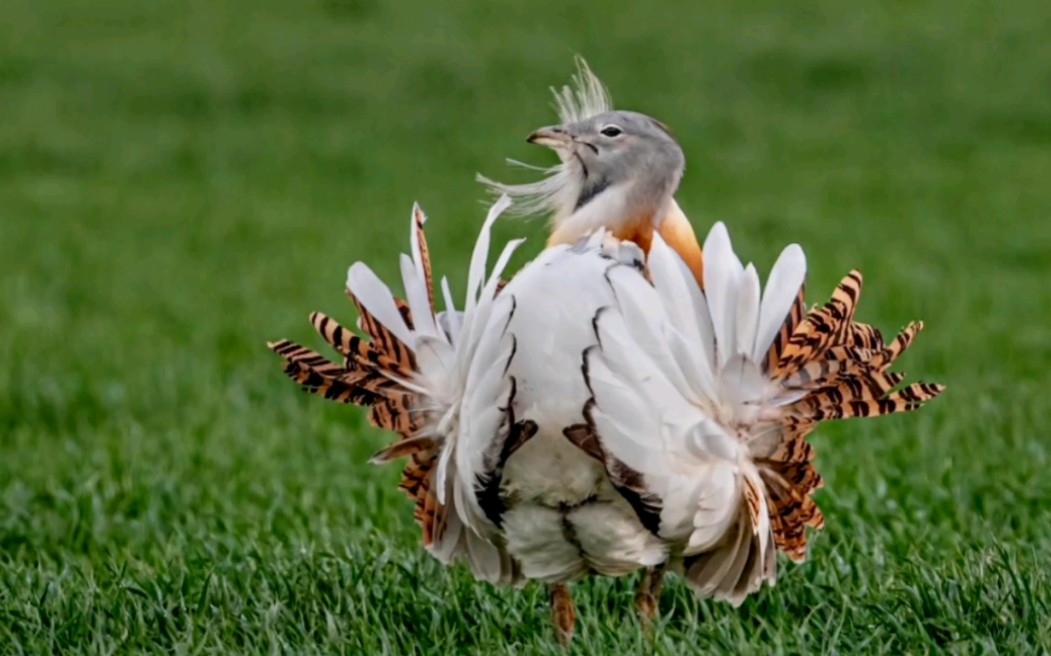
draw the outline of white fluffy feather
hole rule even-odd
[[[398,311],[391,291],[368,266],[358,262],[348,270],[347,288],[369,312],[415,355],[417,370],[412,380],[401,382],[422,394],[425,408],[435,412],[438,419],[424,431],[441,445],[435,475],[436,492],[445,523],[430,551],[444,563],[463,557],[478,578],[495,582],[510,580],[513,570],[508,556],[480,529],[482,515],[473,494],[468,493],[480,466],[472,448],[459,448],[459,442],[474,435],[495,432],[499,404],[506,402],[508,389],[501,377],[486,375],[493,365],[509,358],[510,342],[485,329],[492,322],[506,321],[507,303],[494,303],[501,273],[521,240],[509,242],[491,270],[487,271],[491,226],[511,202],[505,195],[492,206],[481,229],[471,257],[466,298],[462,313],[455,307],[447,280],[441,282],[446,308],[440,315],[432,309],[422,254],[415,227],[417,214],[423,219],[418,207],[414,207],[411,231],[411,255],[404,255],[399,259],[403,283],[414,324],[410,329]]]
[[[794,302],[805,275],[805,260],[798,245],[785,249],[774,268],[762,294],[755,266],[743,266],[735,253],[724,225],[713,226],[704,246],[704,294],[677,254],[655,235],[648,263],[653,285],[629,277],[609,278],[618,302],[595,319],[601,348],[591,351],[588,377],[597,402],[593,417],[604,449],[643,476],[646,486],[661,502],[660,536],[676,545],[690,583],[700,594],[737,603],[763,583],[776,577],[774,546],[762,478],[752,460],[751,439],[764,430],[759,416],[764,405],[775,403],[781,390],[762,375],[761,361]],[[746,498],[750,496],[759,509],[753,516]]]

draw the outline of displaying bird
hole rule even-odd
[[[317,330],[344,358],[338,364],[285,339],[269,346],[286,360],[286,373],[311,392],[333,400],[370,407],[372,423],[399,434],[399,439],[376,455],[375,463],[408,456],[402,486],[415,500],[427,550],[444,563],[465,561],[477,578],[504,585],[532,578],[550,585],[555,626],[564,641],[572,635],[576,617],[567,584],[590,573],[615,576],[646,569],[636,602],[645,615],[655,612],[664,569],[680,571],[699,595],[739,603],[764,582],[775,581],[777,548],[798,562],[806,557],[806,527],[821,528],[823,520],[811,496],[821,483],[806,436],[822,420],[913,411],[943,388],[919,383],[894,392],[903,377],[888,370],[923,326],[914,323],[888,344],[876,329],[853,320],[862,278],[852,271],[825,306],[806,312],[802,295],[806,261],[797,245],[784,250],[761,295],[755,267],[742,268],[720,223],[705,242],[704,291],[682,259],[656,234],[647,259],[636,245],[599,230],[576,244],[552,246],[503,286],[500,277],[518,241],[510,242],[487,272],[491,225],[508,204],[506,197],[491,209],[472,254],[463,311],[457,310],[446,280],[441,285],[446,310],[438,313],[420,210],[413,208],[411,253],[400,262],[406,300],[399,299],[363,264],[354,264],[348,275],[348,292],[359,308],[362,338],[317,312],[310,319]]]
[[[601,84],[582,63],[575,88],[555,93],[563,124],[538,130],[529,140],[553,147],[563,160],[541,182],[525,185],[486,183],[504,194],[490,210],[471,255],[466,298],[458,311],[446,279],[440,282],[444,311],[438,311],[421,210],[413,208],[409,254],[401,258],[402,300],[361,262],[350,267],[346,290],[359,309],[359,336],[319,312],[310,316],[315,329],[343,356],[337,363],[286,339],[269,345],[285,360],[285,372],[308,391],[336,401],[367,406],[371,422],[400,436],[372,459],[380,463],[406,457],[401,486],[414,498],[426,549],[444,563],[464,561],[477,578],[504,585],[533,579],[550,585],[554,623],[560,640],[571,638],[576,617],[567,584],[591,573],[615,576],[646,570],[635,602],[645,617],[655,614],[664,570],[678,570],[701,596],[737,602],[776,576],[776,549],[799,561],[806,556],[806,527],[823,523],[811,496],[820,484],[806,436],[820,420],[912,410],[941,391],[940,386],[914,385],[894,392],[902,378],[887,369],[920,329],[916,324],[887,345],[877,330],[853,321],[861,275],[848,275],[827,306],[807,312],[801,295],[806,262],[797,246],[785,250],[761,295],[754,267],[742,267],[721,224],[712,229],[703,252],[673,197],[683,173],[683,153],[662,123],[641,114],[613,110]],[[505,283],[501,276],[519,240],[509,243],[489,269],[490,227],[514,196],[520,213],[551,212],[553,226],[547,249]]]

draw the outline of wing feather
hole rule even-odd
[[[634,287],[627,278],[607,276],[618,301],[594,318],[599,345],[586,353],[586,374],[593,397],[594,434],[588,447],[639,471],[645,491],[660,510],[659,535],[679,545],[688,582],[701,594],[738,603],[763,583],[776,580],[775,549],[798,561],[806,556],[806,527],[822,528],[824,519],[811,496],[823,483],[813,464],[814,451],[805,438],[821,421],[912,411],[942,392],[942,386],[919,383],[896,389],[904,377],[888,368],[913,341],[922,324],[910,325],[888,345],[877,330],[854,320],[863,280],[856,270],[845,277],[825,305],[807,312],[804,297],[806,258],[796,244],[783,249],[762,291],[754,265],[741,266],[723,224],[716,224],[709,233],[704,247],[704,293],[692,279],[688,286],[657,236],[647,262],[653,287]]]
[[[510,384],[498,373],[490,374],[491,364],[507,357],[514,348],[491,330],[489,321],[498,322],[500,304],[494,305],[500,274],[520,241],[509,243],[497,261],[489,281],[484,276],[492,224],[509,202],[503,197],[490,211],[474,248],[465,313],[456,311],[447,280],[441,282],[447,311],[435,312],[433,279],[423,226],[426,218],[418,206],[414,206],[410,226],[410,255],[401,256],[400,267],[407,300],[397,299],[368,266],[357,262],[348,269],[347,291],[359,310],[359,327],[366,335],[355,335],[321,312],[310,316],[318,333],[343,356],[343,364],[330,362],[318,354],[286,340],[270,345],[286,362],[286,372],[308,390],[336,401],[366,406],[372,423],[399,434],[399,439],[373,456],[376,463],[407,457],[400,487],[415,500],[415,515],[421,526],[425,548],[444,563],[464,559],[478,579],[507,583],[522,575],[518,567],[499,544],[476,529],[485,517],[472,491],[480,472],[457,468],[456,443],[460,432],[477,431],[474,442],[506,435],[505,443],[521,438],[528,430],[505,428]],[[474,356],[489,358],[482,366],[475,366]],[[474,372],[470,390],[465,375]],[[470,414],[465,422],[462,412],[466,406]]]

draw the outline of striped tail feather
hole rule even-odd
[[[390,377],[392,372],[399,380],[411,375],[392,357],[380,350],[385,341],[366,342],[320,312],[311,314],[311,322],[326,341],[345,357],[343,364],[332,362],[311,350],[288,340],[269,343],[269,348],[286,360],[284,372],[307,392],[338,403],[351,404],[370,409],[367,416],[372,426],[399,434],[400,439],[382,451],[384,458],[373,458],[379,463],[403,457],[410,457],[403,470],[400,487],[415,501],[415,515],[423,530],[425,546],[432,543],[436,510],[429,475],[437,456],[437,449],[431,444],[414,443],[413,439],[425,419],[411,409],[419,405],[417,393],[404,387]]]
[[[767,362],[770,379],[787,390],[804,393],[801,398],[785,406],[777,424],[780,436],[775,446],[756,459],[761,462],[769,492],[775,539],[779,548],[797,562],[805,560],[807,545],[806,526],[820,530],[824,520],[811,496],[824,483],[813,463],[815,452],[806,441],[807,436],[823,421],[861,417],[874,417],[915,410],[944,391],[944,386],[920,382],[895,390],[904,380],[904,374],[889,371],[890,367],[913,342],[923,327],[923,322],[912,322],[888,345],[877,328],[853,320],[864,282],[859,271],[852,271],[838,285],[831,300],[822,307],[813,309],[790,330],[782,330],[769,349]]]
[[[344,368],[309,349],[288,340],[268,344],[269,348],[285,358],[286,364],[284,373],[300,385],[307,392],[336,402],[370,406],[378,400],[379,395],[358,383],[353,375],[348,375]]]
[[[356,334],[322,312],[311,312],[310,321],[316,332],[343,358],[342,363],[333,362],[314,351],[289,340],[270,342],[267,346],[286,361],[284,372],[307,392],[338,403],[351,404],[370,409],[367,416],[372,426],[399,434],[399,440],[381,451],[373,460],[381,462],[408,457],[399,487],[415,501],[415,517],[421,527],[425,547],[433,542],[440,509],[432,489],[431,472],[435,466],[438,450],[433,440],[416,438],[426,420],[419,392],[405,385],[413,377],[416,367],[413,351],[389,329],[376,319],[356,296],[348,291],[348,295],[357,308],[359,315],[358,325],[365,337]],[[417,205],[413,211],[413,250],[421,262],[431,308],[434,296],[430,261],[423,226],[425,217]],[[407,301],[395,298],[394,304],[407,327],[413,328],[412,312]]]

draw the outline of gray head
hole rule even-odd
[[[531,184],[507,185],[479,177],[497,193],[506,193],[516,200],[515,206],[519,214],[551,213],[556,224],[609,194],[616,194],[617,207],[628,213],[656,215],[668,205],[683,175],[685,163],[683,151],[664,124],[653,118],[637,112],[613,110],[609,95],[584,62],[578,58],[578,73],[574,78],[575,88],[565,87],[555,93],[555,104],[563,123],[538,129],[528,137],[528,142],[552,148],[559,156],[562,164],[543,171],[548,175],[542,180]]]

